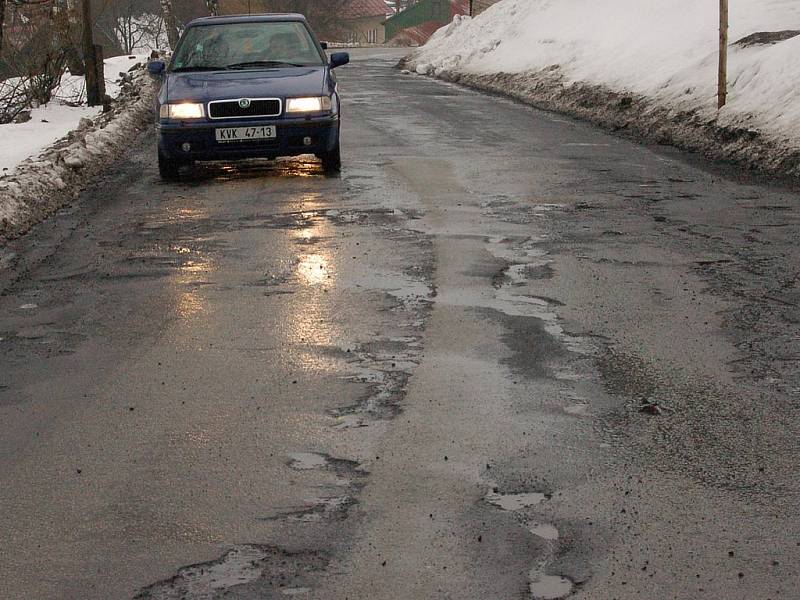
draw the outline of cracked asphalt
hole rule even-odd
[[[800,270],[800,193],[666,148],[645,147],[576,121],[393,69],[402,50],[358,50],[340,76],[344,119],[342,176],[326,177],[313,159],[195,166],[176,184],[159,182],[151,132],[132,142],[129,155],[56,216],[0,251],[0,594],[5,599],[465,599],[792,599],[800,588],[800,521],[798,517]]]

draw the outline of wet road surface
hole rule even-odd
[[[72,205],[0,253],[0,577],[3,598],[312,598],[326,599],[530,598],[795,598],[799,587],[798,424],[798,198],[794,191],[741,180],[668,151],[649,149],[570,120],[394,70],[399,50],[357,51],[353,65],[340,71],[345,121],[342,177],[324,177],[313,159],[195,167],[177,184],[158,181],[150,133],[132,144],[130,155]]]

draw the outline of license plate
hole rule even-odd
[[[272,139],[276,137],[276,130],[275,126],[255,126],[251,127],[219,128],[215,130],[216,141],[220,143],[239,142],[244,142],[253,140]]]

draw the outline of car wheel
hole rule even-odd
[[[323,169],[326,173],[333,173],[341,171],[341,158],[339,141],[337,140],[336,144],[333,150],[324,153],[320,155]]]
[[[166,158],[159,150],[158,157],[158,167],[161,178],[165,180],[178,180],[181,163],[177,161]]]

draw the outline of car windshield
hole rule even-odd
[[[220,69],[239,69],[290,66],[319,66],[325,63],[308,30],[303,23],[294,21],[254,22],[226,23],[190,27],[185,33],[176,51],[171,67],[173,71]]]

